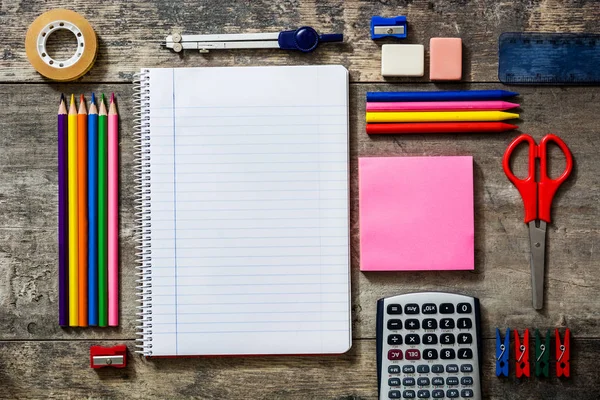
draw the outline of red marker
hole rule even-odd
[[[429,123],[373,123],[365,125],[367,134],[412,134],[435,133],[462,133],[477,132],[481,133],[488,132],[501,132],[513,130],[518,128],[518,126],[502,122],[433,122]]]

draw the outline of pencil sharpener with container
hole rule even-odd
[[[90,346],[90,368],[96,369],[105,367],[124,368],[126,367],[126,358],[127,348],[124,344],[111,347],[95,346]]]

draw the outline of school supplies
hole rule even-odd
[[[437,80],[448,81],[455,80],[460,80],[462,76],[462,38],[438,38],[430,38],[430,80]]]
[[[510,328],[507,328],[504,339],[502,339],[500,331],[497,327],[496,330],[496,376],[498,377],[502,376],[509,377],[509,368]]]
[[[553,198],[559,186],[565,181],[572,171],[573,165],[572,155],[566,144],[557,135],[549,134],[544,136],[538,146],[530,135],[522,134],[512,141],[504,154],[502,162],[504,172],[520,193],[525,207],[525,223],[529,226],[530,246],[531,255],[530,260],[533,307],[540,310],[543,306],[544,273],[545,263],[545,243],[547,223],[551,221],[550,215]],[[548,176],[547,155],[547,142],[554,142],[562,151],[566,160],[566,166],[564,171],[557,179],[552,179]],[[520,179],[513,174],[510,165],[510,159],[515,148],[522,143],[527,143],[529,147],[528,160],[528,176],[524,179]],[[536,159],[540,159],[540,179],[536,183]]]
[[[521,378],[523,376],[530,377],[529,347],[530,338],[529,337],[529,330],[525,329],[522,342],[517,330],[515,328],[514,333],[514,341],[516,376],[517,378]]]
[[[93,346],[90,347],[90,367],[94,369],[106,367],[121,368],[125,368],[127,359],[127,348],[124,344],[111,347]]]
[[[402,122],[429,122],[476,121],[499,121],[519,118],[519,114],[500,111],[456,111],[452,112],[446,111],[434,111],[430,112],[366,112],[366,123],[373,123]]]
[[[111,95],[108,116],[108,138],[107,143],[108,151],[107,180],[108,186],[107,195],[108,199],[107,206],[107,213],[108,221],[107,225],[108,235],[108,321],[109,326],[118,326],[118,315],[119,311],[118,306],[118,294],[119,236],[118,222],[119,218],[118,201],[118,182],[119,178],[118,173],[118,116],[113,92]]]
[[[549,377],[550,353],[550,329],[547,330],[545,339],[541,337],[540,333],[537,328],[535,331],[535,373],[536,377]]]
[[[368,102],[366,105],[366,111],[502,111],[514,108],[520,107],[519,104],[502,101],[446,101],[426,102]]]
[[[502,90],[470,90],[468,91],[434,91],[412,92],[367,92],[367,102],[390,102],[413,101],[463,101],[486,100],[500,100],[516,96],[519,93]]]
[[[140,352],[147,356],[168,356],[344,353],[351,346],[348,192],[348,71],[340,66],[310,66],[302,67],[232,67],[161,69],[142,69],[137,87],[139,104],[137,171],[139,242]]]
[[[556,357],[556,377],[570,377],[570,331],[568,328],[565,330],[564,343],[561,339],[560,334],[558,329],[555,330],[555,335],[556,349],[555,353]]]
[[[69,246],[68,227],[68,169],[67,148],[68,118],[64,95],[61,95],[58,113],[57,129],[58,133],[58,200],[59,204],[58,209],[58,256],[59,262],[58,266],[59,304],[59,326],[69,326],[68,293],[69,288],[68,271]]]
[[[406,38],[407,34],[407,20],[405,16],[399,16],[388,18],[377,16],[372,16],[370,24],[371,39],[375,40],[388,37],[401,38]]]
[[[50,79],[58,81],[72,81],[82,76],[90,70],[96,58],[97,48],[97,40],[94,30],[86,19],[74,11],[63,9],[56,9],[44,13],[34,20],[26,33],[25,48],[27,57],[32,66],[42,75]],[[68,60],[56,60],[52,58],[46,47],[47,38],[54,32],[60,30],[67,30],[73,33],[77,41],[77,49]]]
[[[75,96],[71,95],[70,106],[68,116],[68,211],[69,258],[68,262],[69,266],[68,270],[69,290],[69,326],[79,326],[79,312],[78,308],[79,302],[79,270],[78,265],[79,255],[78,251],[79,247],[78,230],[79,227],[78,220],[78,117],[74,97]]]
[[[334,42],[343,42],[343,34],[318,34],[316,30],[311,27],[305,26],[298,29],[273,33],[226,34],[194,35],[183,35],[175,33],[171,35],[167,36],[163,46],[177,52],[190,49],[197,50],[202,53],[206,53],[210,50],[229,49],[253,49],[276,48],[286,50],[297,50],[301,52],[310,52],[316,49],[319,43]]]
[[[98,309],[98,325],[104,327],[108,325],[108,219],[108,196],[107,192],[108,154],[108,119],[104,96],[103,94],[100,99],[99,107],[98,126]]]
[[[366,130],[367,134],[412,134],[435,133],[464,133],[475,132],[479,133],[488,132],[501,132],[513,130],[518,128],[518,126],[501,122],[434,122],[430,123],[390,123],[382,124],[376,123],[366,124]]]
[[[88,261],[88,325],[93,326],[98,325],[98,247],[98,215],[97,211],[98,207],[98,185],[97,181],[98,171],[98,115],[95,97],[94,93],[92,93],[88,116],[88,136],[87,140],[88,158],[88,166],[87,170],[88,176]]]
[[[359,157],[360,270],[367,271],[432,270],[474,270],[474,220],[473,197],[473,157]]]
[[[600,83],[600,71],[597,67],[600,63],[600,35],[587,33],[539,33],[512,32],[501,34],[499,38],[499,51],[498,77],[501,82],[508,84],[596,84]]]
[[[396,77],[405,76],[420,77],[424,75],[424,49],[423,45],[413,44],[386,44],[382,46],[381,73],[383,77]]]
[[[78,202],[78,244],[79,248],[78,253],[78,297],[79,326],[87,326],[88,322],[87,311],[88,307],[87,294],[87,288],[88,284],[87,275],[88,226],[87,203],[87,122],[88,118],[84,96],[81,94],[80,103],[77,119],[77,164],[78,194],[77,198]]]

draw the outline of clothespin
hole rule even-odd
[[[498,328],[496,328],[496,374],[498,377],[503,375],[508,377],[509,373],[509,356],[510,334],[510,328],[507,328],[505,338],[504,336],[504,341],[502,341],[500,332]]]
[[[113,347],[93,346],[90,347],[90,367],[95,369],[105,367],[126,368],[126,357],[127,347],[124,345],[118,345]]]
[[[535,373],[536,377],[544,376],[545,377],[549,377],[549,366],[550,344],[550,330],[547,330],[547,332],[544,343],[542,343],[542,339],[539,333],[538,328],[535,331]]]
[[[529,349],[529,330],[526,328],[523,336],[523,340],[522,344],[517,330],[514,330],[514,335],[515,345],[514,343],[515,353],[516,377],[519,378],[523,376],[530,377]]]
[[[561,342],[560,334],[558,329],[555,330],[556,354],[556,376],[559,377],[563,376],[566,377],[570,377],[570,331],[568,328],[565,330],[564,341],[565,342]]]

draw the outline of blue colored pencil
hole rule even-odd
[[[98,221],[97,215],[98,205],[97,181],[98,167],[98,112],[95,103],[95,96],[92,92],[91,102],[88,115],[88,176],[88,264],[88,325],[93,326],[98,326],[98,252],[97,243]]]
[[[408,101],[412,102],[417,101],[462,101],[485,100],[500,100],[518,95],[519,93],[502,90],[469,90],[467,91],[435,91],[413,92],[367,92],[367,102],[401,102]]]

